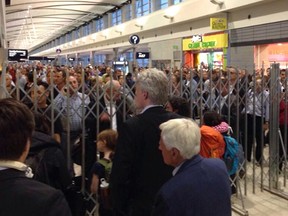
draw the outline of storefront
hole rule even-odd
[[[254,61],[256,68],[263,68],[263,66],[266,70],[272,63],[276,62],[280,64],[280,68],[286,69],[288,64],[288,43],[274,43],[272,44],[268,44],[258,45],[254,46]]]
[[[188,38],[184,38],[182,42],[183,53],[184,63],[186,67],[200,67],[201,65],[207,68],[226,68],[227,64],[227,58],[228,38],[228,34],[223,32],[218,32],[218,33],[199,35],[194,35]]]

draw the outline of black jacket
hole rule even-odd
[[[158,106],[149,108],[143,113],[127,120],[119,131],[117,146],[113,162],[110,185],[111,185],[112,201],[115,212],[115,215],[133,215],[142,216],[150,215],[154,198],[157,192],[166,181],[172,177],[173,168],[164,163],[161,152],[159,149],[160,131],[159,126],[160,124],[173,118],[181,118],[181,116],[171,112],[167,112],[163,107]]]
[[[54,216],[59,215],[64,216],[70,216],[71,214],[70,210],[66,201],[61,191],[55,189],[49,186],[42,183],[26,177],[24,172],[12,169],[0,170],[0,215],[7,216],[16,216],[20,215],[25,216]]]
[[[55,141],[52,137],[46,134],[41,132],[35,131],[32,137],[32,141],[29,153],[26,162],[28,161],[30,157],[35,157],[40,152],[45,149],[45,151],[43,154],[43,158],[40,163],[38,170],[32,170],[34,174],[34,178],[37,180],[47,184],[51,186],[64,192],[71,183],[72,180],[68,171],[66,162],[62,151],[60,147],[60,144]]]

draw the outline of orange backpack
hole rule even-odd
[[[213,128],[205,125],[204,125],[200,127],[201,133],[201,134],[200,155],[206,158],[218,158],[222,159],[225,149],[225,142],[223,137],[222,134]]]

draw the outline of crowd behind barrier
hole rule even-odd
[[[135,85],[136,78],[145,68],[135,68],[127,74],[119,69],[113,70],[110,66],[102,65],[93,67],[44,65],[40,61],[29,64],[23,63],[9,63],[7,69],[1,73],[1,97],[12,97],[24,102],[33,112],[44,114],[51,124],[51,134],[61,146],[71,175],[76,175],[73,165],[75,158],[78,158],[77,163],[82,166],[82,176],[88,177],[91,168],[97,159],[96,138],[98,133],[109,128],[116,130],[128,119],[136,115],[141,111],[134,107]],[[246,160],[240,165],[242,171],[241,178],[245,180],[239,183],[240,179],[238,172],[231,180],[231,185],[242,184],[247,187],[247,170],[254,164],[263,168],[269,164],[269,170],[261,169],[262,178],[260,183],[264,185],[271,177],[271,168],[277,179],[282,178],[286,187],[287,168],[288,110],[287,97],[288,69],[282,69],[270,65],[253,71],[233,67],[209,69],[204,66],[197,68],[190,68],[184,67],[177,69],[168,69],[162,68],[169,80],[169,97],[181,97],[187,102],[190,111],[185,112],[189,117],[198,121],[201,127],[203,114],[208,111],[214,111],[220,114],[221,118],[231,126],[233,133],[231,134],[243,147]],[[266,147],[272,149],[268,155],[264,155],[263,151]],[[253,186],[258,181],[254,177]],[[253,172],[257,171],[253,165]]]

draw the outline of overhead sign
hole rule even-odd
[[[56,58],[52,57],[40,56],[29,56],[29,60],[33,61],[31,60],[40,61],[44,60],[48,61],[52,61]]]
[[[115,61],[114,60],[113,65],[120,66],[122,65],[127,66],[128,65],[128,61]]]
[[[149,59],[149,52],[136,52],[136,59]]]
[[[137,35],[131,35],[129,38],[129,43],[133,45],[135,45],[139,43],[140,41],[140,37]]]
[[[11,61],[18,61],[23,60],[28,58],[28,50],[18,49],[8,49],[8,60]]]
[[[193,42],[196,41],[194,36],[193,36],[190,38],[183,39],[182,43],[182,47],[183,51],[194,50],[203,50],[212,49],[223,48],[228,47],[228,34],[226,33],[216,33],[218,34],[206,35],[202,35],[201,40],[197,41],[199,42]],[[199,39],[198,35],[197,36]]]
[[[226,30],[227,28],[227,19],[225,18],[210,18],[210,28],[213,30]]]

